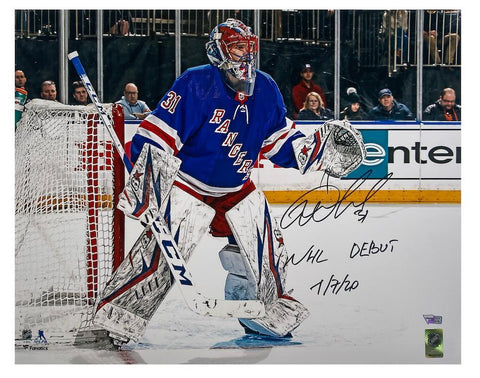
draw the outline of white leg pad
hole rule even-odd
[[[176,178],[179,167],[181,163],[179,159],[164,151],[154,146],[147,143],[143,147],[141,152],[130,174],[129,179],[122,193],[119,198],[118,208],[123,211],[126,215],[134,219],[138,219],[145,224],[151,224],[159,209],[169,198],[173,183]]]
[[[239,245],[243,264],[238,261],[238,257],[228,259],[228,264],[221,262],[231,272],[246,270],[245,275],[250,284],[254,285],[256,297],[251,299],[259,299],[265,303],[266,314],[263,318],[248,319],[241,319],[242,323],[253,330],[262,334],[279,337],[285,336],[299,325],[309,314],[308,310],[299,302],[285,294],[287,252],[283,240],[283,236],[275,220],[272,216],[266,198],[262,192],[255,190],[233,208],[226,213],[226,218],[234,235],[235,239]],[[230,267],[233,263],[238,264],[240,268]]]
[[[210,224],[215,214],[215,210],[206,204],[174,185],[171,191],[170,200],[165,202],[161,208],[161,211],[177,243],[178,248],[183,257],[187,261],[198,244],[209,229]]]
[[[93,320],[95,324],[133,341],[138,341],[143,334],[148,323],[172,285],[168,266],[151,232],[145,229],[127,256],[117,269],[96,302],[96,312]]]
[[[255,190],[233,208],[226,213],[226,217],[245,261],[245,265],[256,282],[259,298],[267,304],[277,298],[279,293],[283,293],[286,277],[286,267],[287,255],[282,235],[275,221],[271,216],[266,199],[262,192]]]
[[[167,294],[172,284],[169,268],[152,234],[145,229],[130,252],[114,274],[97,301],[94,323],[110,331],[137,342],[144,333],[146,326]],[[163,210],[172,234],[177,242],[179,251],[187,261],[199,242],[206,232],[214,215],[214,210],[207,205],[175,186],[171,190],[170,198],[164,203]]]

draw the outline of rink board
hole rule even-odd
[[[276,166],[266,159],[260,158],[252,175],[255,181],[273,203],[290,203],[293,196],[302,191],[309,191],[308,197],[312,200],[327,202],[337,202],[336,191],[342,194],[349,193],[350,198],[356,201],[366,195],[373,189],[376,193],[370,198],[370,202],[394,203],[413,203],[417,202],[430,203],[460,203],[461,177],[461,124],[457,122],[434,122],[422,123],[413,121],[405,122],[374,123],[366,122],[351,122],[362,134],[367,153],[362,165],[346,177],[341,179],[325,178],[322,173],[302,175],[295,169],[286,169]],[[311,134],[319,125],[319,123],[297,122],[296,127],[307,135]]]
[[[275,165],[260,155],[251,173],[252,180],[264,192],[271,203],[289,204],[294,199],[308,191],[307,198],[313,201],[334,202],[347,193],[351,200],[360,201],[369,196],[369,202],[392,203],[461,203],[461,165],[462,159],[461,136],[461,122],[430,122],[402,121],[390,122],[352,121],[352,125],[359,130],[365,143],[367,155],[362,165],[345,178],[340,179],[328,178],[321,172],[302,175],[295,169],[286,169]],[[309,121],[296,121],[295,127],[307,135],[312,134],[322,123]],[[126,121],[125,126],[125,137],[127,154],[133,136],[140,121]],[[375,196],[368,195],[373,189]]]

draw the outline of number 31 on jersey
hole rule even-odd
[[[169,113],[173,114],[175,111],[179,101],[180,101],[181,97],[182,96],[178,95],[173,91],[169,91],[166,96],[168,97],[163,101],[160,104],[162,108],[166,109]]]

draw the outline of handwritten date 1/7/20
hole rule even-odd
[[[341,291],[346,292],[350,292],[358,288],[359,282],[356,280],[351,281],[349,278],[349,274],[346,274],[342,281],[336,278],[334,274],[332,274],[327,282],[324,278],[309,288],[309,289],[318,295],[326,296],[328,294],[338,295]]]

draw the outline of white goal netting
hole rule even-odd
[[[40,336],[49,342],[73,341],[90,333],[93,304],[97,295],[111,275],[113,267],[123,256],[122,216],[114,206],[119,191],[123,186],[123,167],[115,154],[113,145],[106,129],[99,120],[94,106],[69,106],[51,101],[33,100],[28,104],[17,126],[15,138],[15,300],[16,304],[15,329],[15,340],[34,340]],[[111,116],[113,106],[106,106]]]

